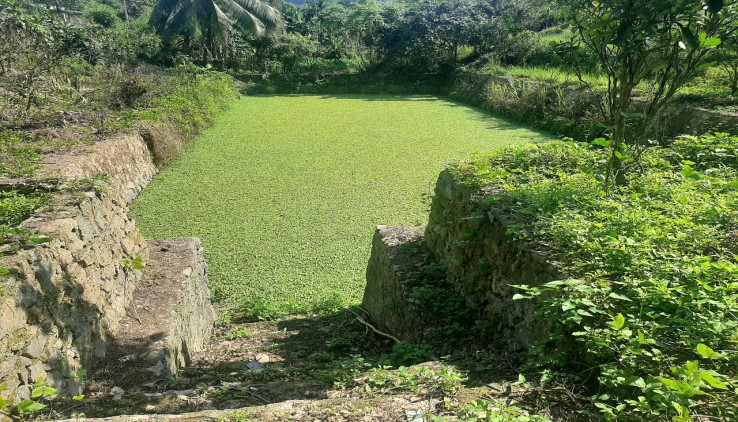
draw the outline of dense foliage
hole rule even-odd
[[[626,151],[628,145],[639,144],[649,125],[660,111],[689,80],[693,79],[714,54],[723,37],[731,36],[738,28],[738,16],[734,2],[721,0],[661,1],[640,2],[563,0],[566,16],[573,26],[572,46],[585,48],[596,57],[600,69],[607,78],[607,88],[598,98],[598,105],[604,122],[609,128],[608,135],[612,139],[607,178],[621,185],[626,182],[626,171],[631,158]],[[644,82],[649,86],[639,94],[646,102],[643,112],[631,114],[634,91]],[[634,126],[630,133],[626,133],[628,126]]]
[[[460,64],[470,62],[484,56],[506,63],[523,64],[535,37],[534,33],[558,22],[556,11],[547,0],[533,0],[526,2],[507,0],[494,1],[482,0],[411,0],[392,2],[365,0],[354,2],[327,2],[315,0],[302,7],[281,3],[279,7],[287,23],[287,35],[276,39],[251,41],[231,64],[244,72],[307,72],[356,71],[369,70],[385,75],[404,73],[419,75],[431,73],[450,73]]]
[[[497,152],[484,161],[460,165],[456,171],[473,183],[495,185],[504,189],[504,195],[492,198],[498,206],[520,215],[522,223],[510,229],[510,234],[548,251],[551,263],[556,261],[567,278],[536,287],[519,286],[518,300],[541,300],[541,318],[549,325],[551,339],[534,350],[534,366],[558,372],[590,387],[593,401],[606,417],[630,416],[643,418],[672,417],[676,420],[689,420],[690,415],[708,415],[724,420],[736,418],[738,411],[734,398],[738,384],[737,262],[735,252],[738,241],[738,183],[738,137],[718,134],[696,138],[681,138],[670,148],[653,148],[641,159],[642,169],[628,186],[607,194],[603,186],[607,153],[596,141],[593,145],[559,142]]]

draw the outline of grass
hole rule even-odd
[[[716,65],[706,70],[704,75],[698,77],[680,89],[674,98],[678,102],[691,103],[704,108],[736,112],[738,102],[730,93],[729,84],[725,70]],[[535,66],[502,66],[494,64],[489,64],[484,68],[484,72],[490,75],[501,76],[511,76],[516,78],[572,87],[582,86],[575,72],[571,70],[554,66],[547,67]],[[590,73],[583,75],[584,80],[597,92],[604,92],[607,88],[607,77],[603,74]],[[638,88],[645,93],[653,88],[647,83],[641,83]]]
[[[32,194],[28,195],[20,193],[16,191],[0,192],[0,234],[3,226],[14,226],[19,224],[30,216],[34,210],[38,208],[44,203],[47,198],[45,194]],[[3,237],[0,235],[0,239]]]
[[[188,153],[162,171],[133,205],[132,211],[147,238],[198,236],[204,241],[206,258],[210,266],[209,279],[217,301],[235,306],[256,305],[263,315],[274,316],[290,312],[312,312],[358,302],[362,295],[372,236],[377,224],[426,224],[428,199],[443,163],[481,151],[550,139],[550,135],[530,130],[467,106],[429,96],[363,96],[265,96],[244,98],[217,119],[213,127],[202,134]]]
[[[546,82],[555,84],[576,86],[580,85],[577,75],[573,71],[557,67],[525,66],[502,66],[494,64],[490,64],[484,68],[484,72],[490,75],[507,76],[536,81]],[[593,89],[598,90],[606,89],[607,84],[607,80],[606,76],[599,74],[585,74],[583,77],[585,81],[591,85]]]

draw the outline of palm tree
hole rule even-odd
[[[225,60],[231,36],[236,29],[244,30],[258,37],[281,33],[284,29],[284,23],[281,16],[277,10],[259,0],[159,0],[152,12],[148,23],[161,36],[165,46],[187,52],[191,55],[201,52],[203,61],[208,64],[212,59]]]

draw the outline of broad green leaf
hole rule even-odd
[[[625,379],[624,384],[630,386],[635,386],[641,388],[645,388],[646,384],[643,378],[641,377],[636,376],[632,376]]]
[[[46,408],[47,406],[41,403],[29,399],[21,402],[17,405],[18,412],[22,415],[24,414],[28,414],[37,412]]]
[[[588,316],[590,317],[595,316],[586,310],[582,309],[578,309],[577,312],[577,314],[584,316]]]
[[[563,311],[568,311],[576,308],[576,304],[570,301],[566,301],[561,306]]]
[[[6,268],[0,268],[0,276],[4,276],[8,274],[9,274],[10,270]]]
[[[713,37],[712,38],[708,38],[704,41],[703,45],[706,47],[712,47],[717,46],[721,44],[721,39]]]
[[[625,318],[623,315],[619,313],[614,317],[612,321],[607,323],[608,325],[616,330],[620,330],[624,327],[625,323]]]
[[[672,406],[674,407],[677,412],[678,416],[674,417],[672,421],[678,422],[687,421],[691,421],[692,419],[690,415],[689,409],[685,406],[677,402],[671,402]]]
[[[709,372],[703,371],[701,375],[701,379],[714,388],[725,390],[729,387],[724,383],[716,378]]]
[[[690,397],[708,394],[703,391],[696,389],[686,382],[682,381],[669,379],[664,377],[657,377],[657,379],[663,383],[667,388],[685,396]]]
[[[704,358],[709,359],[722,359],[726,357],[721,354],[716,352],[708,346],[701,343],[696,346],[695,352]]]
[[[608,147],[612,146],[613,142],[604,138],[597,138],[592,141],[591,140],[591,144],[600,146],[604,147]]]
[[[41,386],[43,387],[37,387],[33,389],[31,396],[32,399],[37,399],[46,396],[54,396],[58,394],[57,390],[51,387],[45,386]]]
[[[5,410],[7,407],[7,402],[4,398],[0,396],[0,410]]]
[[[78,396],[74,396],[71,398],[75,401],[79,401],[83,400],[85,396],[83,395],[76,395]]]
[[[632,301],[631,299],[623,295],[618,294],[613,292],[611,292],[608,296],[612,298],[630,302],[631,301]]]
[[[701,177],[700,173],[692,169],[693,168],[689,165],[684,165],[680,172],[684,177],[688,179],[697,180],[701,179]]]
[[[683,369],[685,373],[690,375],[699,372],[699,362],[697,361],[690,361],[685,364],[682,368]]]

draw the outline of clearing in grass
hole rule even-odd
[[[426,224],[428,199],[444,163],[496,148],[552,139],[550,135],[528,129],[476,109],[431,96],[319,96],[293,95],[245,97],[218,118],[183,157],[162,171],[133,205],[133,213],[147,238],[198,236],[203,240],[210,269],[209,278],[216,300],[239,308],[254,318],[271,318],[285,313],[327,311],[361,300],[372,236],[376,225]]]

